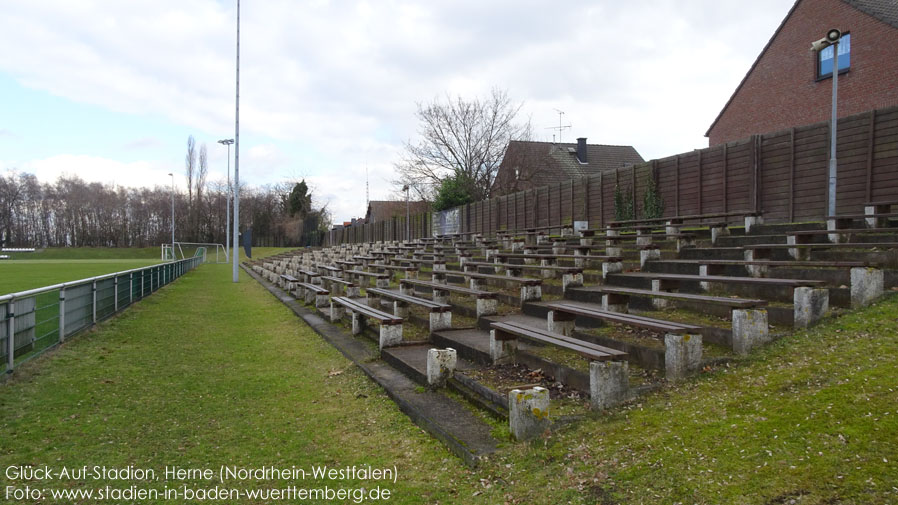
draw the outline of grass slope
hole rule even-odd
[[[238,285],[228,282],[227,266],[206,265],[167,287],[94,333],[80,337],[19,370],[0,390],[0,430],[5,433],[0,466],[15,464],[181,466],[351,464],[398,465],[400,474],[392,503],[589,503],[882,504],[898,502],[898,450],[898,299],[894,296],[873,306],[771,344],[750,357],[640,399],[638,403],[583,422],[529,444],[509,444],[475,471],[467,470],[441,446],[412,425],[376,387],[248,277]]]

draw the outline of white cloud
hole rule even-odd
[[[0,161],[0,169],[14,169],[33,174],[42,182],[51,182],[62,176],[76,176],[87,181],[104,183],[130,187],[170,186],[172,179],[167,175],[172,171],[173,167],[146,161],[124,162],[95,156],[63,154],[46,158],[17,163],[9,161]],[[175,168],[175,187],[187,187]]]
[[[343,2],[274,0],[243,3],[241,15],[241,130],[259,142],[241,148],[241,179],[256,184],[308,176],[330,197],[337,218],[364,213],[364,166],[377,167],[377,192],[389,193],[390,168],[402,141],[416,135],[415,104],[449,93],[482,94],[494,86],[507,88],[512,99],[523,101],[538,136],[549,140],[558,119],[553,109],[563,109],[573,128],[563,133],[566,140],[585,135],[593,143],[632,144],[647,158],[666,156],[706,145],[703,134],[791,5],[793,0],[762,0],[752,3],[658,0],[620,3],[568,2],[547,11],[546,3],[526,0],[416,2],[405,0]],[[234,5],[213,0],[148,0],[73,2],[67,0],[19,1],[6,4],[0,22],[0,46],[21,48],[3,53],[0,68],[28,86],[79,102],[139,115],[161,117],[173,123],[224,136],[234,131]],[[209,151],[217,173],[224,177],[226,149],[216,146]],[[132,170],[171,171],[158,161],[123,165]],[[31,157],[58,167],[60,157],[41,152]],[[284,152],[284,145],[298,146],[299,155]],[[64,161],[95,159],[75,156]]]

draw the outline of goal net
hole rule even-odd
[[[162,261],[172,261],[184,259],[192,257],[203,257],[203,262],[222,263],[228,263],[230,258],[223,244],[213,243],[176,242],[173,244],[162,244]]]

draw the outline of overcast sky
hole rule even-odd
[[[365,214],[365,169],[369,172],[371,200],[391,197],[392,166],[406,140],[416,138],[415,104],[446,95],[483,96],[493,87],[504,88],[531,121],[538,140],[551,140],[559,109],[565,111],[563,141],[587,136],[589,143],[632,145],[648,160],[708,146],[705,132],[791,6],[792,0],[721,1],[699,0],[564,1],[350,1],[244,0],[241,5],[240,181],[254,186],[307,178],[319,202],[328,202],[336,222]],[[6,0],[0,18],[0,170],[19,169],[50,182],[62,173],[129,186],[168,185],[172,171],[185,192],[184,159],[188,134],[209,147],[211,179],[225,179],[227,155],[217,140],[234,136],[235,2],[210,0]]]

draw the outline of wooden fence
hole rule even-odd
[[[767,134],[673,156],[557,184],[493,198],[460,207],[460,232],[492,234],[500,230],[519,230],[531,227],[569,224],[575,221],[587,221],[590,228],[598,228],[615,219],[614,195],[617,188],[634,202],[636,215],[641,216],[647,183],[654,170],[666,216],[745,211],[761,211],[766,222],[821,221],[827,214],[829,142],[829,122],[824,122]],[[898,201],[898,106],[843,118],[838,121],[838,147],[837,213],[862,213],[865,201]],[[405,216],[386,221],[330,231],[329,244],[406,239]],[[413,215],[410,238],[432,236],[434,230],[429,213]]]

